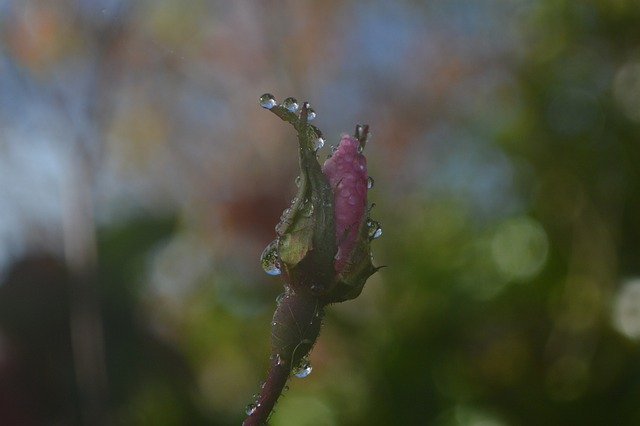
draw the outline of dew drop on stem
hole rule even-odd
[[[303,359],[298,367],[294,370],[293,374],[298,378],[304,378],[308,377],[311,373],[312,372],[312,368],[308,360],[304,359]]]
[[[279,367],[280,366],[286,365],[286,360],[280,356],[280,354],[279,353],[276,357],[276,363]]]
[[[253,403],[251,403],[246,406],[245,411],[246,415],[249,416],[253,414],[256,410],[257,409],[257,405]]]

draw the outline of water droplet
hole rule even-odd
[[[318,284],[312,284],[310,288],[310,291],[314,294],[318,294],[322,292],[323,288],[324,287]]]
[[[355,137],[360,143],[363,147],[365,146],[369,139],[369,133],[368,131],[369,129],[367,125],[363,125],[358,124],[356,127],[355,133]]]
[[[261,96],[259,100],[260,106],[266,109],[271,109],[276,106],[277,103],[274,96],[270,93],[266,93]]]
[[[376,239],[382,236],[383,230],[382,232],[382,228],[378,228],[374,233],[372,236],[372,239]]]
[[[325,142],[325,141],[322,137],[318,137],[314,142],[313,145],[313,149],[316,151],[320,149],[324,146]]]
[[[287,364],[286,360],[284,359],[278,354],[276,358],[276,363],[278,366],[282,366]]]
[[[295,179],[295,183],[296,187],[299,187],[301,183],[301,176],[297,176]]]
[[[304,378],[308,377],[311,373],[312,372],[312,368],[308,360],[304,359],[303,358],[300,365],[293,371],[294,375],[298,378]]]
[[[307,117],[307,121],[309,122],[315,119],[316,117],[316,113],[312,108],[308,108]]]
[[[314,205],[313,203],[308,201],[309,200],[305,200],[305,203],[304,203],[301,211],[302,213],[305,217],[309,217],[313,214],[314,210]]]
[[[292,113],[294,113],[299,109],[299,105],[297,100],[296,99],[292,97],[288,97],[283,101],[282,106]]]
[[[361,154],[363,151],[364,148],[360,143],[357,148],[357,152]]]
[[[377,221],[369,220],[367,221],[368,231],[368,235],[371,240],[379,238],[382,234],[382,229]]]
[[[295,204],[298,200],[297,196],[294,196],[294,197],[291,202],[291,205]]]
[[[374,180],[373,178],[369,176],[367,179],[367,188],[369,189],[373,188],[374,184]]]
[[[334,145],[332,145],[331,148],[331,154],[335,154],[338,149],[338,146]]]
[[[249,416],[253,414],[256,410],[257,409],[257,405],[253,403],[251,403],[247,405],[245,411],[246,415]]]
[[[276,276],[281,274],[280,263],[278,253],[278,240],[276,239],[267,246],[262,253],[261,258],[261,264],[265,272],[270,275]]]
[[[286,294],[286,292],[282,292],[284,293],[280,293],[275,299],[278,304],[285,298]]]

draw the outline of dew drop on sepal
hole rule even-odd
[[[260,106],[266,109],[271,109],[277,105],[277,103],[274,96],[270,93],[266,93],[261,96],[259,100]]]
[[[297,112],[298,108],[299,110],[299,105],[297,100],[296,99],[292,97],[288,97],[283,101],[282,106],[289,111],[293,113]]]
[[[368,235],[371,240],[379,238],[382,234],[382,229],[380,226],[379,222],[375,221],[369,219],[367,222],[368,230]]]
[[[278,241],[277,239],[268,244],[262,253],[261,258],[261,264],[265,272],[270,275],[275,276],[280,275],[281,273],[280,263],[278,253]]]
[[[314,140],[313,145],[314,152],[320,149],[324,146],[325,142],[325,141],[322,137],[318,137],[318,138]]]
[[[316,117],[316,113],[312,108],[308,108],[307,115],[307,121],[309,121],[309,122],[315,119]]]
[[[301,210],[303,216],[308,217],[309,217],[313,214],[314,210],[314,206],[313,202],[312,202],[307,199],[304,203]]]
[[[367,188],[369,189],[373,188],[374,184],[374,180],[373,178],[369,176],[367,179]]]

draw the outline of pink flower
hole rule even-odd
[[[348,135],[343,135],[339,145],[333,156],[326,160],[323,166],[323,172],[328,179],[334,193],[334,203],[336,234],[338,249],[335,259],[335,269],[338,273],[342,272],[349,261],[352,253],[358,244],[359,230],[365,219],[367,200],[367,182],[368,178],[366,158],[362,154],[362,147],[357,139]]]

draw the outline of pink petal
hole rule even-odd
[[[336,223],[336,238],[338,245],[338,251],[336,257],[335,268],[337,272],[341,272],[346,265],[357,243],[359,226],[363,221],[366,213],[367,193],[367,177],[366,158],[358,152],[360,145],[357,139],[347,135],[343,135],[338,148],[331,158],[327,159],[323,166],[323,171],[334,190],[335,217]]]

